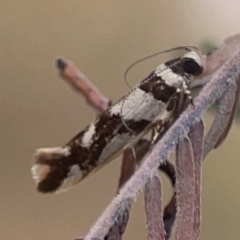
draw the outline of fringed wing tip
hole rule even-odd
[[[32,166],[31,170],[32,176],[35,181],[37,185],[37,191],[44,193],[58,193],[66,191],[73,186],[79,182],[83,177],[83,173],[80,168],[78,164],[73,164],[71,161],[71,153],[68,147],[55,147],[53,148],[42,148],[37,150],[34,156],[35,160],[35,164]]]

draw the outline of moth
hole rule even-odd
[[[125,148],[130,147],[156,125],[163,126],[166,121],[171,118],[178,107],[182,105],[183,99],[191,99],[190,84],[191,80],[195,77],[200,76],[203,71],[204,65],[203,56],[195,49],[188,49],[188,52],[181,57],[168,61],[160,65],[129,92],[107,110],[97,117],[97,119],[85,128],[68,142],[62,146],[50,148],[41,148],[37,150],[34,156],[35,162],[31,169],[33,177],[37,185],[37,190],[44,193],[59,192],[67,190],[79,182],[91,173],[103,166],[123,151]]]

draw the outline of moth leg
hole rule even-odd
[[[193,100],[192,95],[191,97],[191,92],[188,90],[184,91],[186,92],[178,92],[177,95],[175,102],[176,100],[176,106],[174,110],[174,113],[173,114],[175,119],[179,116],[187,105],[188,103],[192,105],[193,106],[195,106]]]
[[[185,101],[186,103],[186,101],[190,103],[193,107],[194,105],[193,98],[192,97],[192,93],[189,89],[189,85],[187,89],[185,89],[185,91],[183,93]]]
[[[135,147],[133,145],[131,148],[133,156],[135,160],[137,159],[136,150],[135,152]]]
[[[164,121],[160,121],[154,125],[153,129],[152,127],[151,138],[151,146],[152,146],[162,137],[169,127],[172,121],[171,119]]]
[[[191,95],[188,95],[188,100],[190,104],[194,107],[195,107],[195,105],[193,101],[193,99]]]
[[[161,131],[163,127],[163,123],[162,125],[161,121],[159,122],[152,127],[151,131],[151,135],[150,142],[151,146],[154,145],[154,144],[158,138]]]

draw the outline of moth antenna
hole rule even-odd
[[[200,52],[198,48],[194,46],[179,46],[169,49],[160,51],[147,56],[140,59],[136,61],[130,65],[129,66],[125,71],[124,74],[124,80],[128,87],[132,90],[132,87],[128,80],[128,74],[131,69],[139,63],[149,59],[156,56],[166,53],[179,50],[187,51],[191,51],[193,50],[198,52],[198,53]]]

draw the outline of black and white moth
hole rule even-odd
[[[181,57],[166,62],[158,66],[148,77],[143,80],[131,91],[98,117],[94,122],[89,125],[63,146],[51,148],[41,148],[35,151],[35,162],[31,170],[39,191],[44,193],[53,192],[60,192],[66,190],[79,182],[93,171],[99,168],[112,159],[125,148],[130,146],[148,132],[153,125],[163,123],[170,118],[179,101],[184,97],[191,98],[189,89],[190,81],[193,77],[201,75],[203,71],[203,56],[196,51],[191,50]]]

